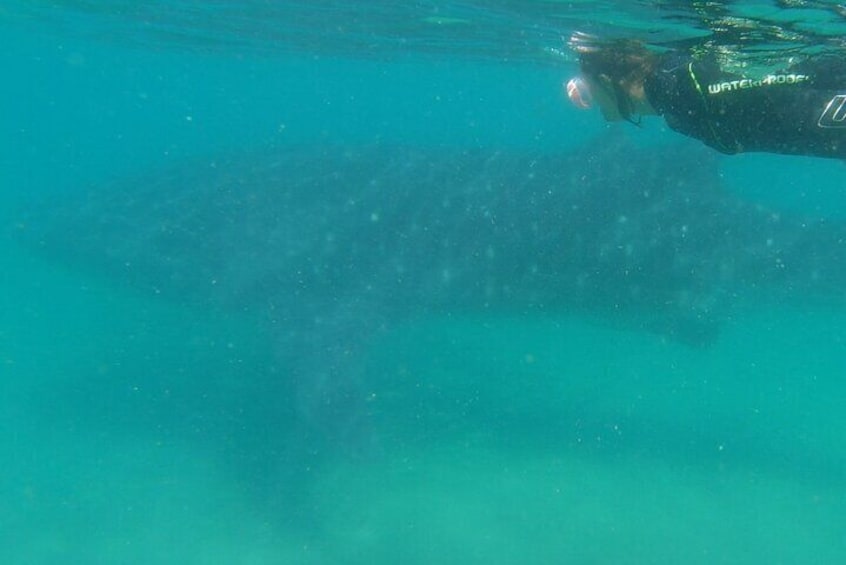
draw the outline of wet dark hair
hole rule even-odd
[[[609,85],[615,96],[619,113],[626,120],[636,123],[633,117],[633,103],[628,93],[633,85],[643,82],[656,68],[659,55],[645,47],[644,43],[634,40],[624,39],[602,44],[593,44],[579,49],[579,60],[582,73],[587,79],[596,83]]]

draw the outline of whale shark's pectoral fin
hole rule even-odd
[[[312,434],[321,441],[352,445],[356,443],[356,437],[365,437],[370,422],[367,411],[368,397],[373,393],[366,388],[366,349],[378,335],[386,331],[388,322],[379,305],[361,297],[352,296],[342,300],[316,300],[280,326],[275,338],[275,349],[292,385],[296,408],[301,421],[309,429],[303,433]]]

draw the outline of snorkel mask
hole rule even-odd
[[[588,84],[582,77],[574,77],[567,82],[565,86],[565,91],[570,101],[579,109],[591,109],[593,102],[593,98]]]

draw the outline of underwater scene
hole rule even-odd
[[[434,0],[426,2],[9,0],[0,9],[3,122],[0,157],[0,258],[0,419],[0,562],[12,564],[709,564],[846,563],[846,158],[803,151],[731,151],[664,118],[608,92],[625,119],[613,120],[600,89],[570,79],[585,70],[586,39],[711,60],[744,76],[803,77],[779,72],[814,57],[846,59],[846,8],[835,3],[797,0],[647,1]],[[835,136],[846,118],[846,83],[833,79],[833,98],[818,123]]]

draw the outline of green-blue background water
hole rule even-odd
[[[5,236],[0,245],[0,376],[0,562],[15,563],[836,563],[846,559],[846,426],[842,423],[846,348],[841,305],[770,304],[728,321],[714,346],[695,350],[648,334],[604,327],[577,316],[497,318],[427,316],[382,337],[368,349],[365,364],[372,375],[401,375],[406,381],[376,388],[393,396],[375,422],[383,447],[332,451],[311,469],[274,456],[285,427],[264,404],[256,409],[251,385],[276,364],[270,344],[250,315],[205,311],[135,292],[116,283],[34,255]],[[204,28],[199,15],[167,22],[167,3],[154,3],[142,19],[129,19],[132,7],[67,3],[68,9],[13,4],[0,12],[3,126],[0,141],[0,212],[5,225],[15,224],[19,205],[214,152],[302,141],[368,143],[381,138],[409,144],[568,149],[605,129],[598,116],[571,110],[561,99],[560,82],[575,72],[573,61],[518,51],[491,54],[490,45],[458,34],[416,50],[403,39],[403,21],[381,20],[382,28],[358,30],[362,37],[394,30],[376,51],[334,43],[308,20],[296,49],[268,49],[274,39],[248,27]],[[742,156],[720,161],[728,190],[779,209],[844,217],[846,170],[842,163],[808,158]],[[501,3],[526,17],[520,24],[525,40],[514,40],[514,20],[484,19],[485,30],[525,46],[558,40],[536,4]],[[676,135],[655,120],[635,134],[646,144]],[[326,16],[333,23],[367,20],[363,14]],[[242,424],[263,432],[247,439],[237,433]],[[157,25],[175,36],[142,32]],[[583,2],[574,21],[592,15]],[[463,20],[484,15],[477,12],[457,11]]]

